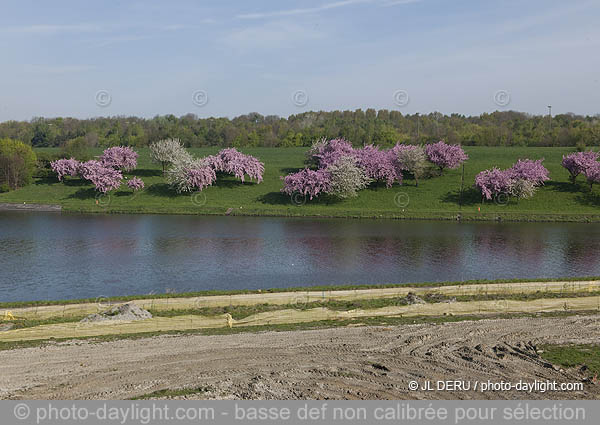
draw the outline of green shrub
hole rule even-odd
[[[34,172],[33,177],[40,178],[47,178],[55,176],[55,174],[51,168],[51,162],[59,159],[63,158],[63,154],[56,152],[37,152],[37,161],[36,168]]]
[[[78,137],[66,141],[62,148],[62,153],[61,158],[73,158],[79,161],[86,161],[92,158],[89,151],[89,145],[84,137]]]
[[[31,183],[33,173],[36,167],[37,158],[31,147],[19,141],[6,138],[0,140],[0,185],[6,185],[11,189],[16,189]]]

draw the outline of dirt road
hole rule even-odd
[[[600,339],[600,315],[553,318],[500,319],[440,324],[425,324],[388,327],[352,327],[321,330],[216,336],[164,336],[138,340],[94,344],[79,342],[0,352],[0,397],[11,399],[34,398],[68,399],[131,398],[158,390],[209,386],[211,391],[195,396],[201,398],[283,399],[305,398],[365,399],[508,398],[600,399],[600,384],[586,383],[583,391],[567,392],[526,393],[515,391],[490,392],[470,391],[408,391],[409,381],[466,380],[483,382],[553,380],[560,382],[580,382],[586,376],[578,370],[557,370],[538,356],[534,347],[544,343],[597,343]]]

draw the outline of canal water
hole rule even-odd
[[[303,219],[256,217],[223,217],[148,215],[85,215],[50,213],[0,212],[0,301],[88,298],[187,291],[277,288],[318,285],[375,284],[514,278],[551,278],[600,275],[600,224],[556,223],[465,223],[449,222],[337,219]]]

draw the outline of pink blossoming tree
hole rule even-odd
[[[324,170],[313,170],[307,168],[280,178],[284,181],[284,186],[280,191],[291,196],[297,193],[308,196],[311,200],[323,193],[328,193],[331,189],[331,174]]]
[[[194,159],[189,161],[183,161],[175,163],[167,170],[167,180],[178,193],[186,192],[201,191],[206,187],[213,184],[216,179],[216,175],[215,171],[209,162],[205,159]]]
[[[585,169],[584,174],[587,180],[590,185],[590,189],[592,189],[594,183],[600,183],[600,162],[596,162]]]
[[[354,154],[358,166],[363,169],[367,177],[374,181],[385,181],[387,188],[391,187],[395,182],[402,183],[402,173],[399,167],[395,156],[388,151],[380,150],[378,146],[368,145],[360,149],[355,149]]]
[[[480,191],[482,195],[485,199],[490,200],[501,194],[509,194],[514,181],[513,172],[509,170],[501,170],[495,167],[490,170],[481,171],[475,178],[475,185]]]
[[[308,162],[317,166],[317,168],[326,168],[334,163],[341,158],[347,156],[355,156],[355,151],[351,143],[343,139],[333,139],[328,141],[322,140],[317,141],[311,148],[308,153]]]
[[[217,155],[206,157],[206,162],[217,172],[222,172],[227,174],[231,174],[238,178],[243,182],[244,182],[246,175],[252,180],[256,179],[258,183],[261,183],[263,179],[264,169],[264,164],[253,156],[244,154],[233,148],[222,149]]]
[[[91,160],[81,164],[80,171],[80,175],[85,179],[91,182],[99,192],[105,193],[111,190],[119,188],[123,178],[121,171],[111,167],[106,166],[103,162],[96,160]]]
[[[281,178],[284,182],[284,187],[281,191],[288,194],[299,193],[310,196],[310,199],[322,193],[327,193],[342,198],[356,196],[357,192],[374,181],[383,181],[389,189],[396,182],[402,185],[403,175],[403,170],[410,171],[418,179],[426,158],[423,147],[399,144],[389,150],[385,150],[373,145],[368,145],[361,148],[353,148],[349,141],[342,139],[327,140],[322,139],[314,142],[307,154],[307,163],[316,170],[308,168]]]
[[[597,162],[600,154],[598,152],[590,151],[586,151],[584,152],[577,152],[569,154],[563,157],[562,166],[569,171],[570,175],[570,181],[574,184],[578,175],[586,172],[589,167],[593,167]]]
[[[511,195],[517,198],[528,198],[534,195],[537,188],[549,179],[549,172],[542,164],[543,160],[539,160],[519,159],[512,167],[506,170],[501,170],[497,168],[483,171],[476,176],[475,185],[480,191],[485,199],[489,200],[501,194]]]
[[[99,158],[98,158],[105,166],[126,171],[132,170],[136,168],[138,155],[134,150],[128,147],[120,146],[107,148]]]
[[[538,186],[549,180],[549,171],[542,165],[543,159],[538,160],[520,159],[511,168],[514,178],[529,181]]]
[[[127,181],[127,186],[134,191],[137,191],[143,189],[145,185],[144,184],[143,180],[135,176],[133,177]]]
[[[74,177],[78,175],[80,167],[80,162],[72,158],[68,159],[61,159],[54,161],[50,163],[52,169],[57,175],[59,181],[62,181],[63,177],[68,175],[69,176]]]
[[[460,145],[453,145],[447,144],[442,141],[435,143],[426,145],[425,150],[429,161],[438,166],[441,173],[445,168],[454,169],[460,166],[460,164],[467,160],[468,156],[464,151]]]

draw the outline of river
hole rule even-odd
[[[600,224],[562,223],[461,223],[454,222],[250,217],[223,217],[156,215],[85,215],[56,213],[0,212],[0,301],[88,298],[187,291],[277,288],[317,285],[374,284],[514,278],[551,278],[600,275]]]

